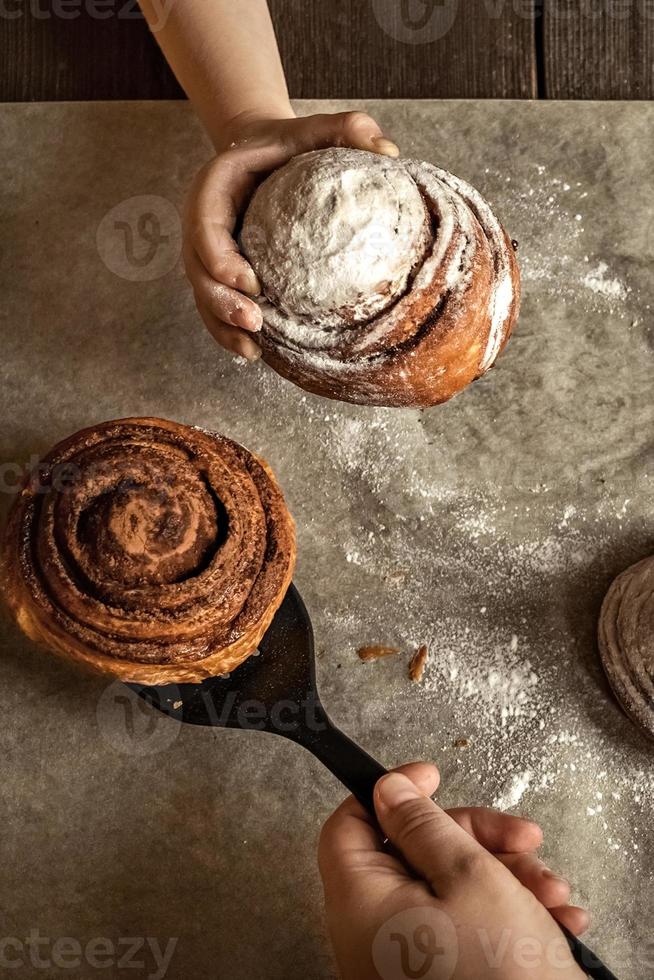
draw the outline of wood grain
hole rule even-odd
[[[648,0],[545,0],[542,30],[545,86],[544,96],[555,99],[654,99],[654,2]]]
[[[494,0],[374,0],[270,0],[292,96],[321,98],[428,97],[515,98],[536,96],[533,18],[528,3],[504,3]],[[0,13],[0,101],[179,98],[182,94],[133,0],[2,0],[4,13]]]
[[[3,66],[0,81],[0,101],[33,101],[109,99],[147,99],[180,98],[183,94],[150,33],[135,0],[55,0],[54,4],[40,0],[42,15],[36,18],[29,8],[37,9],[37,0],[4,0],[5,6],[22,11],[15,19],[0,18],[0,62]],[[70,20],[57,14],[66,11],[66,3],[70,3]],[[92,16],[94,2],[104,19]]]
[[[308,3],[304,0],[270,0],[292,94],[298,97],[387,98],[518,98],[535,96],[535,61],[533,16],[516,13],[517,3],[491,3],[487,0],[372,0],[341,0],[335,3]]]
[[[292,96],[300,98],[475,98],[654,99],[654,0],[419,0],[270,0]],[[0,0],[0,101],[179,98],[183,95],[140,14],[135,0]]]
[[[115,99],[146,99],[179,98],[182,93],[150,33],[135,0],[109,0],[101,6],[103,0],[62,0],[48,5],[42,0],[42,15],[36,18],[29,8],[36,9],[36,0],[30,0],[30,4],[16,0],[16,7],[21,10],[21,16],[11,20],[0,18],[0,57],[4,67],[0,84],[0,100],[5,101]],[[103,19],[91,16],[94,2]],[[61,12],[71,14],[70,19],[60,17]],[[8,7],[13,0],[5,0]]]

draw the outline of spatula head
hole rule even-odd
[[[310,724],[309,716],[318,702],[316,689],[313,633],[310,618],[298,591],[292,583],[260,645],[258,653],[251,656],[228,676],[210,678],[199,684],[173,684],[162,686],[128,685],[156,709],[189,724],[271,731],[291,736],[292,726]]]

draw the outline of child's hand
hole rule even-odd
[[[468,808],[445,812],[429,799],[440,779],[434,766],[416,762],[380,780],[374,795],[379,824],[396,851],[388,849],[366,811],[351,797],[326,822],[320,841],[319,862],[324,886],[328,921],[342,980],[387,980],[418,975],[433,980],[476,980],[493,977],[499,980],[580,980],[584,975],[574,962],[555,918],[579,935],[589,925],[586,911],[568,905],[571,890],[567,882],[553,875],[535,855],[543,836],[537,824],[491,810]]]
[[[333,115],[316,115],[304,118],[260,119],[237,118],[231,125],[225,139],[225,149],[199,172],[191,188],[186,204],[184,227],[184,258],[187,276],[193,288],[197,307],[206,326],[215,339],[228,350],[254,361],[261,353],[255,338],[262,325],[262,315],[258,305],[247,296],[257,296],[260,288],[253,270],[239,251],[233,236],[234,229],[258,182],[266,175],[300,153],[331,146],[344,146],[368,150],[395,157],[399,152],[395,144],[384,138],[380,128],[370,117],[361,112],[347,112]]]

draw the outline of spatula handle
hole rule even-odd
[[[602,963],[596,955],[582,943],[580,939],[564,926],[559,923],[559,926],[564,934],[575,962],[579,965],[586,975],[593,980],[617,980],[616,976],[605,966]]]
[[[309,729],[304,729],[297,733],[296,740],[316,756],[374,817],[373,791],[378,780],[387,773],[386,769],[332,723],[325,713],[320,711],[318,724]]]

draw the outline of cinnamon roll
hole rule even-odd
[[[133,418],[104,423],[79,432],[54,447],[27,481],[10,512],[2,555],[5,595],[20,627],[33,639],[44,643],[52,650],[124,680],[150,684],[195,681],[230,671],[255,651],[291,581],[296,555],[294,525],[269,466],[245,449],[223,436],[162,419]]]
[[[280,374],[307,390],[337,400],[381,406],[429,406],[446,401],[488,371],[507,342],[518,315],[520,290],[514,246],[488,204],[473,187],[448,172],[425,162],[394,160],[363,151],[337,148],[301,154],[267,178],[254,194],[243,220],[240,245],[262,284],[263,325],[261,339],[263,358]]]
[[[636,564],[619,575],[612,584],[604,600],[600,615],[598,630],[599,649],[604,669],[610,684],[624,711],[649,737],[654,738],[654,556]]]

